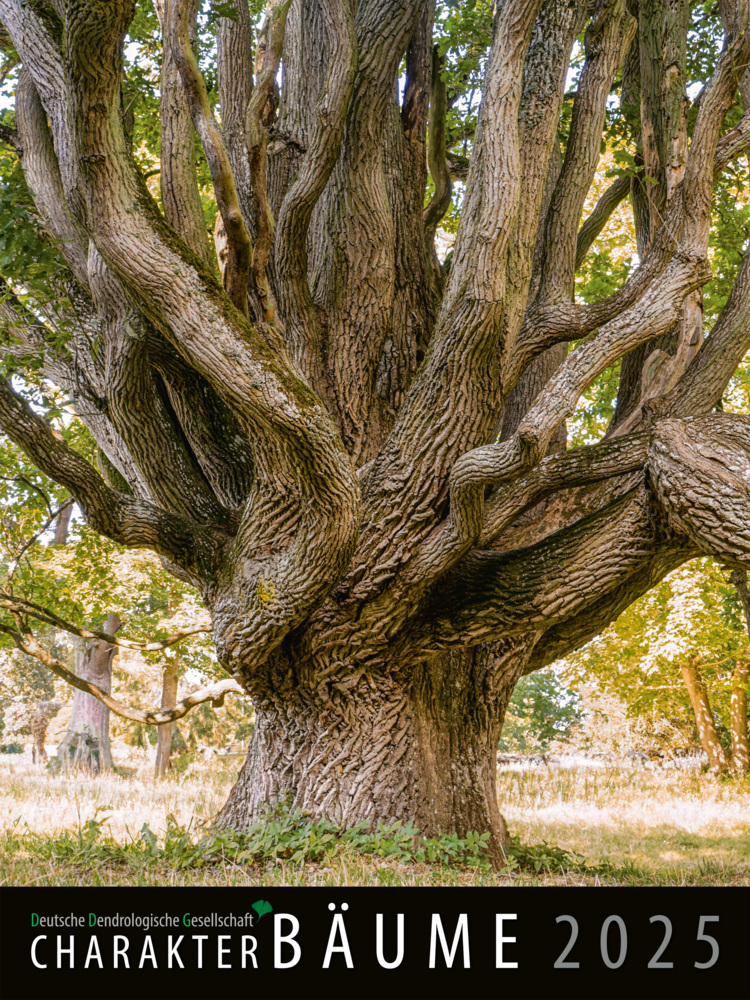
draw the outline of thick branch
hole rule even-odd
[[[446,494],[448,472],[460,451],[484,440],[492,427],[497,394],[497,342],[505,294],[504,268],[521,190],[519,163],[518,120],[524,59],[532,26],[542,0],[513,0],[498,9],[481,108],[480,120],[448,285],[427,357],[411,387],[392,432],[367,478],[377,506],[360,543],[356,566],[351,567],[358,599],[366,599],[369,587],[382,592],[384,580],[413,556],[417,539],[429,533]],[[385,548],[381,524],[400,524],[398,552]],[[418,520],[413,517],[415,509],[426,512]],[[388,567],[377,568],[381,558]],[[369,562],[371,574],[364,574]]]
[[[661,224],[665,208],[684,174],[687,154],[687,100],[685,89],[687,80],[686,59],[687,41],[690,13],[688,0],[650,0],[640,4],[639,22],[640,60],[640,119],[643,155],[646,175],[651,179],[644,190],[649,204],[649,239]]]
[[[55,342],[55,336],[0,282],[0,320],[4,320],[11,337],[20,339],[21,344],[10,346],[10,353],[24,355],[30,352],[40,352],[44,359],[43,372],[55,385],[71,393],[79,419],[88,428],[104,455],[130,490],[144,498],[149,499],[148,489],[127,448],[112,424],[103,406],[104,376],[102,358],[92,358],[87,349],[91,343],[87,336],[88,331],[75,328],[70,346],[74,352],[72,356]]]
[[[443,76],[444,62],[435,46],[433,50],[431,83],[430,124],[428,146],[428,162],[434,188],[433,196],[425,211],[424,221],[426,240],[433,240],[438,224],[449,208],[452,194],[452,184],[446,158],[446,134],[447,88]]]
[[[211,173],[217,203],[227,234],[229,251],[224,277],[225,285],[232,302],[243,314],[248,315],[247,286],[252,246],[250,236],[240,207],[233,173],[224,141],[211,109],[206,89],[190,40],[189,14],[191,0],[170,0],[167,10],[166,33],[183,85],[195,128],[201,140]]]
[[[73,214],[67,202],[47,120],[33,81],[27,69],[22,69],[16,90],[16,118],[23,150],[21,160],[25,178],[45,227],[58,243],[59,249],[83,289],[88,287],[87,257],[88,249],[88,235]]]
[[[166,218],[187,244],[209,267],[216,268],[215,259],[210,246],[197,183],[195,148],[195,132],[185,94],[169,40],[167,6],[169,0],[157,0],[156,7],[165,41],[163,45],[160,84],[161,149],[160,160],[160,180],[161,196]],[[197,3],[192,0],[188,5],[189,37],[192,49],[197,49]]]
[[[699,108],[682,185],[688,222],[687,237],[703,252],[708,243],[711,221],[711,197],[719,135],[726,114],[733,104],[737,86],[750,60],[750,5],[744,0],[737,0],[735,21],[725,43],[713,76],[706,88]]]
[[[607,507],[527,549],[509,553],[475,551],[466,556],[451,574],[443,578],[422,610],[422,624],[416,642],[421,650],[446,648],[456,644],[472,645],[496,638],[545,628],[573,616],[622,584],[623,580],[647,566],[653,556],[655,529],[652,508],[644,489],[640,487],[615,501]],[[551,561],[555,568],[555,573],[548,572]]]
[[[631,186],[631,176],[624,176],[616,179],[604,192],[578,231],[575,260],[575,270],[580,267],[590,248],[605,227],[611,216],[620,203],[629,195]]]
[[[141,472],[152,496],[160,506],[200,523],[226,524],[228,514],[219,503],[169,409],[157,376],[149,364],[146,323],[132,307],[118,279],[107,267],[98,252],[92,247],[89,267],[92,290],[104,328],[106,349],[106,392],[109,416]]]
[[[205,378],[201,377],[169,343],[152,328],[148,330],[148,359],[163,380],[171,407],[203,472],[219,502],[227,509],[238,508],[247,499],[252,486],[254,463],[252,448],[241,429],[236,416]]]
[[[648,404],[654,414],[679,417],[709,413],[721,399],[736,370],[750,347],[750,250],[744,257],[728,300],[712,330],[688,368],[674,387],[663,397]]]
[[[750,27],[744,28],[744,20],[750,20],[750,13],[742,3],[740,11],[743,21],[726,42],[715,71],[701,102],[683,180],[668,203],[666,213],[643,262],[622,288],[607,299],[590,306],[561,302],[555,305],[531,308],[508,376],[510,384],[514,384],[519,375],[535,356],[558,341],[576,339],[585,336],[633,305],[657,279],[662,280],[662,273],[677,252],[683,252],[697,260],[705,257],[710,229],[711,188],[716,173],[723,161],[717,154],[719,134],[724,117],[732,103],[738,79],[750,57]]]
[[[728,133],[721,137],[717,145],[716,156],[714,162],[714,173],[715,177],[733,160],[746,153],[750,150],[750,109],[748,109],[734,128]]]
[[[286,338],[294,361],[323,399],[331,399],[331,389],[323,358],[323,332],[319,308],[313,300],[308,280],[308,234],[314,209],[327,185],[339,157],[346,118],[351,98],[357,63],[357,40],[350,6],[343,0],[313,5],[305,16],[317,19],[325,32],[329,53],[321,88],[314,100],[305,151],[295,175],[278,212],[274,254],[277,294],[285,325]]]
[[[586,58],[577,91],[566,154],[547,217],[544,258],[539,295],[539,303],[566,302],[572,298],[576,252],[576,236],[584,203],[600,157],[601,137],[611,84],[636,30],[636,22],[627,9],[625,0],[604,0],[598,6],[585,37]]]
[[[547,457],[526,476],[522,476],[509,485],[500,487],[485,504],[483,529],[478,542],[480,547],[486,547],[517,517],[534,504],[555,492],[625,474],[645,467],[648,443],[646,434],[642,434],[577,449]]]
[[[572,415],[581,392],[610,364],[624,353],[670,328],[677,317],[685,295],[707,279],[707,264],[701,269],[689,258],[668,268],[659,287],[650,289],[632,309],[601,330],[598,336],[575,351],[549,381],[520,424],[517,433],[506,441],[485,445],[468,452],[455,463],[450,478],[450,514],[439,534],[440,544],[427,541],[416,565],[427,563],[429,575],[437,576],[444,572],[476,543],[483,519],[484,495],[486,486],[511,480],[538,462],[544,454],[561,420]]]
[[[151,504],[111,489],[88,462],[70,448],[61,436],[31,410],[27,403],[5,383],[0,383],[0,427],[27,455],[42,472],[69,490],[89,522],[97,531],[127,547],[148,547],[171,559],[183,568],[197,581],[208,579],[220,544],[218,535],[202,530],[187,520],[163,511]]]
[[[528,674],[542,668],[575,651],[597,636],[637,599],[657,585],[667,574],[699,553],[684,539],[673,539],[656,548],[651,558],[644,567],[571,617],[550,626],[539,638],[524,671]]]
[[[251,198],[248,156],[247,111],[253,88],[253,68],[252,61],[253,39],[253,28],[247,0],[238,0],[235,4],[236,19],[220,17],[217,32],[217,74],[222,130],[236,183],[240,202],[248,225],[253,226],[250,210]]]
[[[565,347],[546,353],[532,373],[509,392],[511,386],[508,377],[525,314],[538,293],[544,256],[545,230],[550,204],[561,173],[563,159],[558,136],[558,129],[572,47],[588,16],[586,4],[571,4],[563,0],[545,0],[533,29],[524,67],[521,103],[519,111],[520,165],[523,187],[513,234],[509,243],[506,262],[506,295],[500,341],[502,353],[500,390],[494,404],[502,403],[502,433],[505,438],[513,433],[541,387],[565,357]]]
[[[663,420],[656,425],[649,455],[649,464],[655,492],[667,513],[670,523],[676,531],[688,536],[695,547],[738,568],[750,564],[750,417],[714,414],[695,418]]]
[[[256,230],[251,262],[251,273],[256,293],[260,302],[265,322],[272,323],[275,318],[275,301],[268,282],[266,267],[270,254],[273,231],[273,219],[266,188],[267,154],[270,127],[275,116],[274,95],[277,74],[282,54],[286,18],[291,0],[275,0],[269,4],[258,38],[255,85],[250,96],[247,111],[247,139],[253,206],[253,216]]]
[[[244,435],[253,442],[257,475],[226,564],[220,592],[211,591],[219,654],[239,674],[256,669],[331,589],[350,558],[358,529],[359,486],[354,469],[320,401],[226,298],[200,264],[167,230],[131,168],[116,106],[119,94],[120,52],[131,9],[125,0],[103,6],[92,0],[80,0],[67,32],[73,111],[81,208],[101,256],[134,296],[146,315],[234,411]],[[89,62],[94,40],[98,44],[95,70]]]

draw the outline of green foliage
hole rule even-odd
[[[447,88],[446,151],[470,157],[476,126],[483,79],[491,37],[494,5],[488,0],[438,0],[435,15],[434,38],[444,63],[442,73]],[[464,184],[456,182],[451,206],[440,224],[446,232],[456,232],[463,199]],[[432,197],[431,185],[427,192],[427,198]]]
[[[706,83],[714,72],[717,56],[723,42],[723,30],[718,5],[711,0],[695,0],[691,5],[691,19],[687,42],[687,71],[689,84]]]
[[[577,295],[586,304],[596,303],[612,295],[627,279],[633,269],[633,259],[631,255],[623,259],[617,259],[612,252],[612,244],[599,250],[593,250],[587,255],[577,273],[576,277]],[[620,243],[626,242],[626,236]]]
[[[697,658],[703,679],[707,685],[720,736],[727,741],[732,681],[735,658],[747,655],[748,637],[737,593],[727,578],[727,571],[710,558],[702,558],[672,573],[627,609],[596,639],[564,661],[563,678],[574,686],[593,679],[600,691],[612,693],[626,703],[632,718],[655,714],[669,720],[679,732],[693,732],[694,720],[689,698],[681,676],[680,661],[689,656]]]
[[[17,597],[33,601],[78,626],[101,629],[109,613],[115,610],[124,622],[123,634],[132,639],[162,640],[178,629],[200,624],[196,617],[203,613],[194,589],[170,575],[153,554],[126,550],[88,527],[75,513],[64,545],[53,545],[53,515],[68,498],[67,492],[38,471],[12,442],[0,437],[0,569],[0,585]],[[10,636],[0,633],[0,733],[9,707],[13,706],[13,732],[26,732],[27,726],[18,727],[26,705],[55,697],[52,675],[38,661],[15,652]],[[221,710],[202,704],[182,722],[172,744],[177,752],[212,742],[221,745],[234,738],[245,738],[251,730],[252,707],[246,700],[234,699]],[[167,655],[179,657],[179,677],[188,674],[194,687],[226,676],[216,662],[209,634],[195,634],[169,652],[143,653],[146,665],[160,665]],[[71,418],[48,385],[41,391],[27,384],[22,390],[73,448],[92,461],[96,449],[83,424]],[[134,704],[153,703],[161,693],[160,673],[150,692],[147,678],[122,667],[122,656],[114,660],[115,695]],[[34,634],[71,669],[75,666],[72,636],[32,620]],[[156,728],[126,723],[125,741],[142,746],[156,741]],[[15,627],[12,615],[0,608],[0,625]]]
[[[575,447],[594,443],[603,437],[614,413],[619,385],[621,362],[619,359],[601,374],[580,397],[574,416],[568,423],[568,447]]]
[[[605,860],[595,864],[590,864],[582,854],[574,850],[568,850],[543,840],[541,844],[525,844],[513,837],[509,846],[502,849],[508,863],[502,872],[527,871],[536,873],[559,874],[567,874],[572,873],[586,875],[611,876],[619,873],[620,869]]]
[[[507,871],[526,869],[536,872],[561,873],[579,870],[584,862],[583,856],[577,852],[564,849],[555,845],[551,845],[544,841],[538,845],[522,844],[518,838],[511,838],[511,844],[503,849],[507,862]]]
[[[54,700],[55,692],[53,675],[35,659],[22,654],[7,657],[0,671],[0,734],[6,731],[6,715],[11,706],[29,706],[41,701]],[[11,727],[16,734],[29,732],[26,721],[19,727],[15,718],[16,727]]]
[[[581,719],[580,696],[566,687],[552,669],[546,669],[521,678],[514,691],[508,708],[499,747],[503,751],[525,753],[536,750],[545,751],[553,741],[564,741],[568,739],[574,727]]]
[[[348,848],[360,854],[401,861],[447,865],[486,866],[489,834],[471,832],[463,839],[453,835],[444,835],[438,838],[421,837],[417,826],[397,822],[390,826],[380,823],[373,829],[363,822],[343,831],[328,820],[313,821],[305,812],[282,804],[273,808],[245,834],[226,831],[217,832],[195,845],[191,854],[184,840],[179,841],[185,847],[191,864],[208,861],[216,855],[229,853],[238,864],[281,857],[294,863],[320,862],[342,850]]]
[[[29,191],[16,153],[0,145],[0,269],[5,283],[12,284],[20,283],[37,304],[49,304],[55,300],[54,288],[69,274],[55,243],[40,227],[32,197]],[[4,124],[13,125],[12,116],[7,111],[3,115]]]
[[[712,205],[713,219],[711,234],[711,264],[714,277],[706,286],[704,292],[704,306],[706,324],[709,330],[720,314],[728,298],[744,255],[743,250],[750,237],[750,205],[748,201],[748,171],[745,157],[731,163],[717,181],[715,185]],[[731,117],[736,119],[738,113],[734,112]]]
[[[465,839],[450,834],[437,838],[423,838],[412,824],[379,825],[371,830],[364,823],[343,831],[327,820],[314,821],[304,812],[280,805],[272,809],[245,833],[219,830],[197,840],[170,815],[167,820],[167,828],[161,840],[144,822],[138,836],[123,846],[107,835],[105,828],[108,807],[98,807],[94,816],[75,831],[68,831],[48,840],[38,839],[37,847],[61,860],[84,863],[95,866],[127,859],[130,864],[162,861],[175,868],[196,868],[228,861],[240,866],[285,859],[292,864],[322,863],[346,851],[407,864],[411,863],[488,868],[488,833],[469,833]]]

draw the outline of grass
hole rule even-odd
[[[665,878],[693,880],[703,871],[712,878],[750,885],[750,779],[716,778],[700,771],[629,771],[616,768],[551,772],[545,768],[518,772],[506,771],[499,774],[499,801],[510,827],[522,840],[530,842],[550,840],[571,851],[577,851],[600,863],[641,869],[660,882]]]
[[[184,774],[157,784],[146,767],[116,772],[97,779],[55,777],[18,756],[2,756],[0,766],[0,885],[551,885],[750,885],[750,781],[717,779],[701,772],[600,770],[552,771],[545,769],[501,772],[498,783],[500,806],[516,839],[502,873],[483,866],[482,843],[446,838],[425,843],[406,828],[345,833],[285,812],[246,838],[211,838],[207,825],[225,799],[234,780],[239,758],[194,763]]]

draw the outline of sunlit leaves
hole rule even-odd
[[[526,753],[547,750],[553,741],[564,741],[582,717],[580,696],[566,687],[554,671],[547,669],[521,678],[513,693],[506,715],[499,747],[502,751]]]
[[[747,655],[749,639],[736,591],[729,581],[727,570],[709,558],[702,558],[674,572],[632,605],[604,632],[581,650],[564,660],[563,679],[577,685],[593,679],[601,690],[615,695],[628,705],[631,715],[638,716],[651,712],[680,721],[681,725],[692,725],[692,712],[679,665],[687,656],[699,658],[702,676],[708,687],[712,706],[727,729],[734,657]]]

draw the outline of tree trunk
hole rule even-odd
[[[155,768],[155,779],[165,778],[171,766],[172,743],[174,730],[176,723],[172,722],[158,727],[157,732],[157,748]],[[175,657],[169,657],[166,661],[163,676],[163,685],[161,703],[161,709],[170,709],[176,705],[178,685],[178,663]]]
[[[731,696],[730,723],[732,746],[732,769],[738,773],[745,774],[750,770],[750,757],[748,747],[747,702],[748,662],[737,661],[733,675],[733,684]]]
[[[711,769],[723,771],[728,768],[728,762],[726,754],[719,740],[714,722],[707,691],[698,666],[694,660],[690,659],[681,663],[681,669],[691,702],[699,732],[702,746],[709,758],[709,765]]]
[[[265,696],[254,695],[257,721],[246,761],[217,823],[239,829],[247,828],[259,815],[264,804],[283,801],[347,828],[363,820],[370,825],[413,821],[425,836],[452,832],[464,837],[469,831],[490,832],[492,861],[503,863],[502,847],[509,842],[508,829],[498,807],[496,788],[496,753],[505,709],[523,665],[516,643],[499,656],[495,647],[457,650],[418,666],[409,684],[397,671],[387,675],[356,670],[349,673],[318,670],[319,684],[292,688],[289,664],[278,662]]]
[[[96,698],[82,691],[76,690],[74,694],[72,714],[68,729],[58,748],[56,760],[58,768],[67,774],[75,771],[86,774],[95,775],[112,767],[109,731],[110,709]],[[111,690],[112,663],[118,648],[103,641],[78,639],[75,648],[75,673],[80,677],[96,684],[109,694]],[[104,629],[108,634],[114,634],[121,626],[122,622],[116,614],[109,614]]]
[[[14,123],[2,132],[15,148],[40,220],[78,282],[74,317],[53,287],[1,295],[0,311],[25,343],[12,364],[33,356],[72,401],[115,473],[104,477],[5,381],[0,381],[0,427],[45,474],[67,490],[92,529],[129,548],[153,550],[176,576],[196,587],[211,614],[217,659],[254,699],[259,721],[246,764],[220,820],[241,829],[254,820],[260,803],[281,798],[340,822],[414,820],[425,834],[490,830],[496,860],[507,834],[494,797],[495,746],[516,677],[581,647],[675,567],[701,553],[739,565],[748,553],[750,417],[712,413],[750,346],[750,251],[708,339],[701,338],[697,292],[709,279],[712,188],[719,172],[750,143],[746,124],[721,135],[750,55],[749,5],[727,3],[727,29],[687,144],[685,87],[690,16],[688,0],[611,0],[593,5],[562,0],[502,0],[486,47],[470,29],[484,78],[476,125],[445,124],[443,94],[428,102],[433,43],[445,52],[453,108],[472,105],[476,74],[457,72],[441,16],[431,32],[435,1],[393,0],[291,4],[281,75],[275,59],[285,4],[269,5],[269,28],[259,31],[257,80],[250,75],[250,12],[244,5],[218,29],[219,124],[193,49],[192,0],[163,2],[161,213],[131,155],[154,116],[138,111],[139,132],[126,134],[123,84],[135,82],[122,56],[135,6],[124,0],[36,3],[0,0],[1,29],[22,61]],[[617,291],[594,302],[572,301],[581,215],[612,112],[655,184],[632,186],[639,263]],[[459,225],[445,281],[431,281],[421,219],[428,133],[434,187],[461,137],[467,162]],[[621,361],[617,411],[608,440],[564,451],[558,432],[590,385]],[[218,286],[204,236],[188,114],[199,136],[226,236],[225,291]],[[79,694],[61,758],[108,764],[107,710]],[[698,670],[693,662],[682,668],[712,765],[726,767]],[[557,140],[573,42],[584,30],[584,54],[563,157]],[[79,671],[108,689],[114,649],[94,642],[79,649]],[[607,107],[638,13],[638,42],[623,73],[621,111]],[[51,301],[72,321],[69,347],[43,321]],[[265,263],[278,314],[246,287],[265,287]],[[28,633],[10,632],[19,649],[33,648]]]
[[[66,544],[74,504],[70,502],[62,508],[55,522],[53,542],[52,545],[62,545]]]

